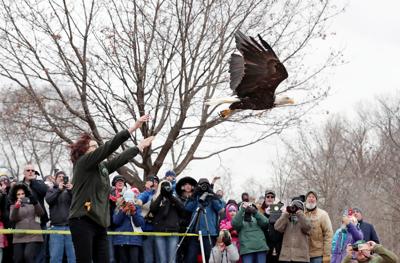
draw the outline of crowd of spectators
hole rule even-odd
[[[107,248],[110,262],[199,262],[201,258],[201,243],[204,248],[204,256],[207,262],[299,262],[332,263],[349,262],[349,258],[361,262],[381,262],[372,260],[383,259],[387,262],[396,262],[396,255],[379,245],[379,240],[373,225],[364,221],[361,208],[348,209],[343,215],[340,227],[333,233],[329,214],[318,206],[318,194],[314,191],[310,191],[304,195],[295,197],[286,205],[277,198],[275,191],[266,189],[262,202],[252,202],[253,198],[244,192],[239,202],[232,199],[225,200],[222,190],[214,192],[214,184],[204,177],[197,181],[191,177],[184,177],[176,181],[176,174],[169,170],[161,180],[156,176],[151,176],[146,179],[145,190],[141,192],[133,185],[129,185],[123,176],[117,174],[111,181],[111,191],[108,198],[110,224],[107,231],[175,233],[202,233],[202,241],[197,237],[180,237],[173,235],[149,236],[143,235],[113,235],[108,237]],[[33,164],[29,163],[24,167],[23,180],[17,182],[5,175],[0,176],[1,195],[0,200],[1,213],[0,228],[69,230],[69,223],[73,184],[65,171],[58,171],[52,176],[45,177],[44,181],[37,178],[38,174]],[[51,234],[47,235],[15,234],[13,235],[0,235],[0,249],[3,262],[76,262],[74,246],[70,235]],[[92,262],[104,262],[98,259]]]

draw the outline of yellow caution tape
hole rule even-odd
[[[71,233],[70,231],[66,230],[40,230],[20,229],[0,229],[0,234],[53,234],[70,235]],[[183,233],[158,232],[124,232],[108,231],[107,234],[110,235],[118,235],[139,236],[199,236],[198,234],[188,233],[187,234]]]

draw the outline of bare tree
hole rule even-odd
[[[316,190],[319,195],[319,204],[330,213],[334,227],[339,226],[341,217],[344,209],[356,206],[361,207],[366,220],[374,224],[383,243],[398,252],[400,250],[397,226],[400,221],[400,191],[399,161],[397,141],[399,141],[399,130],[398,122],[392,121],[399,118],[398,106],[400,101],[398,97],[392,100],[384,99],[377,100],[378,106],[374,108],[370,103],[368,109],[359,110],[359,118],[349,121],[337,116],[331,117],[320,132],[315,126],[299,132],[297,144],[287,143],[288,157],[282,167],[287,167],[281,170],[279,178],[291,178],[283,183],[289,186],[286,192]]]
[[[329,34],[325,27],[327,22],[340,11],[329,1],[287,1],[283,2],[259,0],[241,1],[177,1],[165,0],[143,1],[98,1],[12,0],[1,0],[0,53],[0,74],[11,89],[20,89],[31,102],[38,120],[42,120],[41,129],[55,135],[65,143],[70,143],[80,131],[90,131],[95,139],[100,143],[145,113],[151,113],[154,117],[152,122],[144,125],[131,141],[136,144],[138,138],[156,135],[162,142],[143,152],[140,160],[133,161],[135,165],[144,171],[144,176],[156,174],[164,163],[170,162],[179,175],[192,160],[202,160],[231,149],[245,147],[263,140],[281,131],[296,121],[328,93],[329,87],[321,85],[319,77],[321,72],[337,63],[341,53],[333,51],[314,68],[304,64],[304,59],[311,50],[312,40],[325,39]],[[210,108],[203,103],[206,99],[228,93],[227,61],[234,48],[233,35],[239,29],[251,35],[258,33],[267,36],[292,76],[278,92],[298,94],[304,100],[295,107],[267,112],[267,118],[260,118],[247,111],[237,114],[227,121],[216,116],[216,108]],[[238,121],[250,126],[257,132],[246,140],[218,147],[212,152],[203,152],[198,149],[205,138],[226,138]],[[134,176],[137,183],[141,180],[135,171],[126,167],[119,172]],[[53,103],[62,108],[56,113],[51,111]]]

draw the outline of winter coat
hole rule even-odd
[[[236,215],[232,220],[232,224],[235,230],[237,230],[239,234],[240,251],[240,255],[248,254],[257,252],[268,251],[268,247],[266,241],[262,228],[268,224],[268,219],[257,211],[256,214],[251,216],[251,222],[244,221],[245,213],[245,209],[241,207]]]
[[[29,183],[24,180],[23,183],[27,186],[31,193],[38,201],[41,206],[43,213],[41,216],[40,221],[41,226],[45,226],[49,219],[44,203],[44,199],[48,189],[48,187],[42,180],[38,180],[34,179],[36,180],[31,180]]]
[[[142,216],[143,216],[145,220],[145,224],[142,230],[148,232],[153,231],[154,228],[153,223],[153,218],[151,215],[150,211],[150,207],[152,200],[153,195],[155,194],[155,190],[152,189],[148,190],[147,190],[139,194],[138,198],[142,203]]]
[[[68,222],[69,210],[71,205],[72,195],[71,191],[67,189],[59,190],[58,186],[54,186],[54,187],[48,190],[45,199],[49,205],[50,217],[51,225],[56,226],[67,226]]]
[[[365,241],[371,241],[371,240],[379,244],[379,239],[375,230],[372,224],[366,222],[362,220],[358,221],[359,227],[363,233],[363,237]]]
[[[351,256],[346,256],[342,262],[343,263],[359,262],[360,263],[397,263],[399,259],[398,258],[394,253],[388,250],[378,243],[374,248],[372,252],[375,253],[367,260],[362,262],[357,260],[353,261]]]
[[[186,207],[183,212],[181,213],[183,213],[180,218],[180,228],[179,232],[183,233],[186,232],[188,226],[189,226],[191,219],[192,213],[186,210]],[[185,204],[187,201],[189,199],[182,195],[182,196],[179,197],[180,200],[184,205],[185,208]]]
[[[309,253],[311,258],[316,257],[322,256],[328,258],[330,257],[331,253],[332,238],[333,232],[331,222],[329,216],[327,212],[319,208],[315,208],[314,210],[310,211],[306,211],[305,216],[311,220],[312,228],[310,236]]]
[[[115,227],[114,231],[121,232],[134,232],[132,225],[133,224],[137,227],[144,227],[144,219],[141,214],[141,208],[138,206],[136,206],[136,213],[132,216],[126,214],[120,210],[116,210],[113,216],[113,223]],[[113,245],[131,245],[142,246],[142,236],[136,235],[112,235],[112,241]]]
[[[22,204],[19,208],[15,208],[15,205],[11,205],[10,210],[10,220],[15,222],[15,228],[20,229],[41,230],[40,222],[36,218],[44,215],[44,211],[39,203],[34,205],[30,204]],[[13,244],[20,243],[43,242],[43,235],[16,234],[14,234],[13,239]]]
[[[332,242],[332,246],[331,263],[341,263],[343,259],[346,255],[347,254],[346,249],[348,244],[352,244],[357,241],[363,239],[363,235],[360,229],[352,223],[349,223],[344,229],[342,228],[337,229],[334,235]]]
[[[203,235],[205,236],[209,234],[212,236],[218,236],[218,214],[220,210],[224,208],[222,201],[218,198],[209,195],[203,203],[206,211],[206,218],[208,223],[209,231],[207,229],[206,223],[202,214],[201,213],[197,230],[194,225],[190,230],[193,233],[197,233],[200,229]],[[185,209],[190,212],[192,212],[192,219],[196,215],[195,210],[200,206],[199,201],[199,196],[196,196],[189,198],[185,205]]]
[[[312,227],[309,219],[305,217],[303,213],[296,214],[297,218],[297,222],[290,220],[291,215],[287,213],[282,213],[281,217],[276,221],[275,225],[275,229],[283,234],[282,249],[279,257],[279,261],[289,261],[310,262],[309,249],[309,235]]]
[[[237,208],[238,207],[234,204],[228,204],[225,209],[225,219],[221,220],[219,227],[220,230],[224,230],[224,229],[229,231],[231,236],[232,243],[236,245],[238,248],[239,250],[239,243],[238,232],[233,228],[232,223],[232,218],[229,213],[229,207],[233,206]]]
[[[185,210],[184,205],[178,197],[172,195],[172,190],[170,196],[164,197],[161,193],[161,187],[163,183],[169,183],[172,188],[171,183],[167,181],[163,181],[159,183],[157,192],[150,206],[150,211],[154,217],[153,221],[154,231],[157,232],[178,232],[180,228],[179,226],[180,220],[180,216],[182,216]]]
[[[130,134],[127,129],[115,134],[113,138],[102,145],[92,152],[86,153],[80,157],[73,165],[73,174],[72,183],[74,186],[72,189],[72,201],[70,211],[70,218],[77,218],[86,216],[102,227],[108,227],[110,224],[109,203],[110,185],[109,174],[115,171],[137,155],[139,151],[137,147],[129,148],[116,157],[109,161],[103,161],[119,148],[120,145],[130,138]]]
[[[259,208],[260,213],[267,217],[269,221],[267,226],[264,229],[264,233],[266,238],[267,244],[270,250],[269,253],[274,254],[274,249],[277,256],[278,258],[280,253],[282,245],[283,235],[283,234],[276,230],[274,226],[277,220],[278,220],[282,213],[281,209],[277,212],[276,212],[271,216],[268,206],[264,202],[262,206]],[[283,202],[282,205],[283,207]]]
[[[238,261],[239,259],[239,254],[237,248],[232,244],[228,246],[227,246],[222,252],[218,246],[214,246],[212,249],[209,260],[209,263],[233,263]]]

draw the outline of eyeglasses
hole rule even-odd
[[[234,209],[228,209],[228,212],[237,212],[237,210],[233,208]]]
[[[276,197],[272,195],[267,195],[265,197],[267,198],[271,198],[272,199]]]
[[[24,171],[29,172],[35,172],[35,170],[31,169],[27,169]]]

